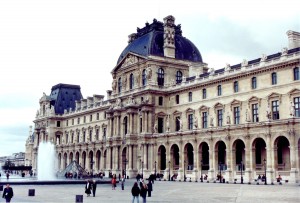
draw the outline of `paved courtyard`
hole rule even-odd
[[[257,203],[262,202],[268,202],[272,203],[281,202],[300,202],[300,186],[295,184],[285,183],[282,185],[259,185],[211,183],[179,182],[156,181],[153,187],[152,197],[147,197],[147,202],[231,202],[253,202]],[[131,179],[126,181],[125,186],[125,190],[121,190],[120,183],[115,190],[111,190],[111,185],[104,185],[98,184],[97,186],[96,197],[87,197],[84,194],[84,185],[41,185],[37,186],[33,185],[14,185],[13,187],[15,195],[12,202],[20,202],[24,203],[29,202],[55,203],[64,202],[75,202],[75,195],[84,195],[83,200],[84,203],[104,202],[131,202],[132,198],[131,193],[131,188],[135,180]],[[35,189],[35,196],[28,196],[28,189]],[[6,202],[2,198],[0,202]],[[142,202],[141,197],[139,202]]]

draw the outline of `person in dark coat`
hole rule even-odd
[[[13,196],[13,189],[9,186],[11,185],[7,184],[5,189],[4,189],[2,197],[5,198],[7,203],[10,202]]]
[[[135,198],[137,201],[137,203],[139,203],[140,187],[139,189],[138,184],[139,183],[135,182],[132,188],[131,192],[133,197],[132,202],[133,203],[134,203]]]
[[[96,180],[93,180],[92,188],[93,196],[94,198],[95,196],[97,185]]]
[[[85,186],[85,192],[87,195],[87,197],[89,197],[91,193],[92,184],[91,183],[88,179],[87,182]]]
[[[143,199],[143,203],[146,203],[147,190],[147,186],[144,182],[144,181],[143,179],[140,183],[140,192],[141,196]]]
[[[152,182],[150,179],[147,185],[148,189],[148,197],[151,197],[152,186]]]

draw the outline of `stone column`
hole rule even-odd
[[[252,178],[251,164],[249,163],[251,163],[251,159],[250,154],[251,148],[250,137],[246,137],[245,142],[245,158],[244,162],[245,166],[245,174],[244,181],[245,183],[250,182],[251,182]]]
[[[196,181],[197,180],[198,182],[198,178],[199,164],[199,154],[198,150],[199,151],[197,142],[195,142],[195,146],[193,146],[194,150],[194,165],[193,174],[194,180],[192,181]]]
[[[215,178],[215,150],[213,146],[213,142],[212,140],[209,144],[209,163],[208,178],[210,180],[214,180]]]
[[[227,161],[226,159],[227,164],[226,177],[228,180],[228,181],[232,182],[233,180],[233,167],[232,156],[233,152],[232,151],[232,147],[230,143],[230,142],[229,140],[226,144],[227,147],[226,150],[227,157],[226,155]]]
[[[271,135],[267,135],[266,138],[267,138],[266,145],[267,157],[266,159],[267,169],[266,173],[267,171],[266,177],[267,175],[267,183],[269,184],[274,181],[274,170],[273,165],[274,167],[273,157],[274,159],[272,152],[274,153],[274,148],[272,148],[271,141]]]
[[[298,150],[297,149],[296,151],[297,147],[295,144],[294,137],[291,139],[290,140],[290,165],[291,169],[290,174],[290,179],[289,181],[293,183],[296,183],[297,179],[297,173],[300,171],[297,171],[297,160],[299,160],[299,158],[297,158],[297,154]]]

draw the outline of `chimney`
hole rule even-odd
[[[163,19],[164,21],[164,47],[163,45],[164,51],[164,56],[166,57],[175,58],[175,24],[175,19],[171,14]]]
[[[287,34],[289,43],[288,44],[288,49],[292,49],[295,48],[300,47],[300,33],[295,31],[290,30],[285,34]]]

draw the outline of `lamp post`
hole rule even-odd
[[[203,182],[202,167],[203,165],[203,160],[201,160],[201,182]]]
[[[219,173],[220,171],[219,176],[220,184],[222,180],[221,169],[221,162],[219,162],[219,167],[220,170]]]
[[[243,184],[243,175],[242,177],[243,171],[243,161],[241,159],[241,184]]]
[[[142,160],[141,164],[142,162],[142,179],[143,177],[143,164],[144,162]]]
[[[263,162],[264,162],[265,176],[265,185],[267,185],[267,181],[266,172],[266,159],[264,159]]]
[[[156,166],[157,162],[155,160],[154,164],[155,162],[155,175],[154,173],[155,177],[155,181],[156,179]]]
[[[169,164],[169,182],[170,180],[170,161],[168,162]]]
[[[128,161],[127,158],[124,160],[125,167],[124,172],[125,180],[127,176],[126,173],[126,165]]]
[[[185,161],[184,159],[184,183],[186,181],[185,172],[186,159]]]

